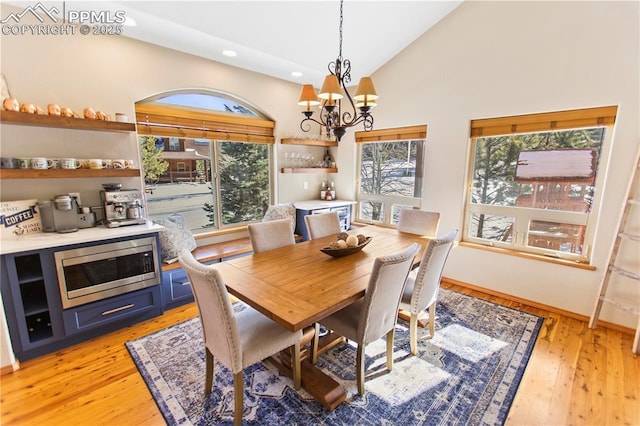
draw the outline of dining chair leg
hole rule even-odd
[[[233,374],[234,380],[234,425],[241,426],[242,422],[243,412],[243,400],[244,396],[243,383],[243,372],[241,371]]]
[[[298,391],[301,387],[301,362],[300,360],[301,356],[300,343],[298,340],[293,347],[292,372],[294,384],[294,388]]]
[[[394,341],[395,329],[391,329],[386,335],[386,343],[387,349],[386,353],[387,359],[387,369],[392,372],[393,366],[393,361]]]
[[[417,338],[418,318],[418,314],[412,313],[410,317],[410,322],[409,326],[410,330],[410,346],[412,355],[417,355]]]
[[[214,374],[214,355],[210,352],[208,348],[205,348],[206,367],[205,368],[205,394],[206,396],[210,395],[212,389]]]
[[[315,322],[314,327],[314,334],[313,338],[311,342],[311,349],[310,347],[311,354],[310,359],[311,357],[311,363],[314,364],[316,363],[318,357],[320,324]]]
[[[435,334],[435,324],[436,306],[436,302],[434,302],[429,308],[429,330],[432,338]]]
[[[364,385],[365,371],[365,344],[358,344],[357,351],[356,369],[357,371],[357,387],[359,395],[364,395],[365,391]]]

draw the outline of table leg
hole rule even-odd
[[[330,411],[334,410],[338,405],[345,401],[347,395],[345,390],[341,385],[310,362],[311,356],[309,347],[301,351],[301,372],[302,386],[319,402]],[[290,377],[292,377],[291,362],[292,359],[290,350],[285,350],[280,352],[279,356],[270,358],[270,360],[277,368]],[[304,330],[302,339],[300,344],[301,348],[308,344],[313,338],[315,332],[314,327],[310,327]],[[321,345],[326,336],[320,340]],[[323,351],[327,350],[324,346]]]

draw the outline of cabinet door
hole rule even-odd
[[[296,223],[295,234],[302,236],[302,241],[306,241],[310,238],[307,230],[306,224],[304,220],[304,216],[311,214],[311,210],[296,209]]]
[[[164,301],[165,307],[174,307],[185,303],[192,302],[194,298],[192,291],[191,284],[185,271],[181,268],[163,272],[162,280]]]
[[[7,255],[3,256],[2,293],[12,343],[15,352],[21,352],[45,345],[64,337],[61,313],[61,307],[52,252],[48,250],[41,250]]]

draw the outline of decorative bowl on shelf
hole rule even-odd
[[[344,248],[335,248],[334,244],[320,249],[322,252],[333,257],[341,257],[350,255],[360,251],[368,244],[369,244],[373,237],[365,237],[364,241],[356,246],[348,246]]]

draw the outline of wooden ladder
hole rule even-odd
[[[634,264],[635,272],[616,266],[616,262],[622,241],[626,240],[631,242],[640,243],[640,236],[625,232],[626,225],[631,212],[632,208],[640,208],[640,199],[633,198],[637,196],[640,183],[640,146],[635,161],[635,168],[629,181],[625,200],[618,226],[616,238],[609,258],[607,270],[600,286],[599,296],[590,319],[589,328],[596,328],[603,303],[608,303],[617,308],[638,316],[639,317],[632,349],[633,353],[638,354],[640,351],[640,310],[637,305],[633,305],[616,300],[607,297],[607,290],[612,277],[617,274],[631,279],[640,282],[640,267],[637,261]]]

